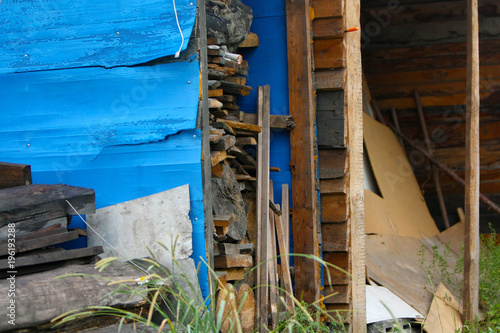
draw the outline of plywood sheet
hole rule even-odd
[[[389,212],[391,222],[395,227],[392,231],[374,226],[373,232],[395,234],[402,236],[419,238],[426,237],[431,237],[437,234],[438,230],[431,216],[405,153],[395,135],[388,127],[381,124],[368,115],[364,113],[364,137],[367,150],[376,179]],[[370,210],[366,210],[366,216],[371,214]],[[381,225],[387,225],[387,222],[381,222]]]
[[[425,321],[424,328],[428,333],[453,333],[461,329],[463,325],[460,313],[461,309],[459,304],[447,288],[442,284],[440,284],[436,292],[429,311]]]
[[[389,235],[366,235],[366,262],[370,279],[382,285],[390,290],[419,312],[423,314],[427,314],[432,299],[431,286],[427,274],[420,266],[418,251],[421,247],[421,241],[414,238]],[[430,262],[432,257],[432,253],[426,249],[424,249],[426,261]]]
[[[376,194],[369,190],[365,190],[365,230],[366,234],[399,234],[396,225],[392,221],[390,216],[390,212],[388,208],[385,200]]]
[[[440,241],[444,244],[449,244],[450,248],[454,253],[458,254],[462,254],[462,249],[461,245],[464,243],[465,231],[465,227],[464,222],[460,222],[442,232],[437,236]]]

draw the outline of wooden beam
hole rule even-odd
[[[271,329],[275,330],[278,324],[279,318],[278,307],[279,297],[279,293],[277,277],[278,272],[277,265],[277,257],[276,234],[276,220],[280,218],[270,211],[268,234],[268,246],[269,260],[267,263],[269,267],[270,300],[271,318]],[[269,201],[274,207],[274,186],[272,181],[270,181],[269,194]]]
[[[278,242],[280,255],[281,267],[281,278],[283,282],[284,289],[286,293],[285,296],[287,311],[294,313],[293,291],[291,277],[290,273],[289,258],[289,252],[287,246],[286,233],[285,229],[284,224],[288,222],[288,214],[284,214],[280,217],[275,214],[276,231]]]
[[[431,163],[431,170],[437,194],[440,207],[441,213],[446,229],[450,228],[450,224],[444,199],[441,189],[437,167]],[[420,101],[420,96],[416,88],[414,91],[415,103],[416,101],[418,115],[424,137],[424,141],[429,154],[432,155],[432,150],[430,138],[428,132],[423,110],[422,105]]]
[[[314,98],[312,76],[311,24],[310,17],[310,1],[286,0],[287,39],[289,80],[289,96],[290,114],[294,116],[297,126],[291,133],[292,201],[293,210],[292,225],[294,241],[294,253],[301,254],[318,255],[318,221],[317,210],[318,202],[315,186],[316,182],[314,152],[314,111],[313,102]],[[299,257],[295,257],[295,284],[297,297],[309,303],[314,302],[319,299],[320,284],[319,267],[317,261]]]
[[[479,56],[478,5],[477,0],[467,0],[467,10],[468,14],[467,25],[467,92],[466,115],[466,169],[465,202],[464,279],[464,292],[463,296],[465,318],[472,323],[478,314],[479,296],[478,297],[479,281],[479,171],[480,166],[479,145],[479,108],[480,104],[479,81]]]
[[[258,119],[257,124],[262,127],[262,132],[258,133],[257,166],[257,180],[256,203],[257,233],[256,260],[257,269],[256,282],[257,289],[256,300],[256,318],[257,326],[263,330],[267,330],[268,324],[268,309],[269,287],[268,289],[269,273],[268,266],[266,262],[269,257],[267,249],[268,245],[269,209],[269,174],[270,152],[270,86],[258,87]]]
[[[12,163],[0,162],[0,189],[13,187],[20,186],[28,185],[32,184],[31,165],[18,164]]]
[[[345,96],[347,125],[349,178],[348,179],[348,194],[350,241],[349,261],[351,277],[351,297],[350,308],[352,315],[349,332],[366,332],[366,294],[365,239],[364,194],[363,167],[363,133],[362,72],[361,49],[360,31],[346,33],[346,65],[347,73],[346,92]],[[360,0],[345,0],[346,27],[360,27]]]

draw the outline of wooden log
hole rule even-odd
[[[464,290],[463,294],[464,310],[464,316],[468,321],[473,322],[478,315],[479,295],[479,196],[479,170],[480,166],[479,145],[479,109],[480,103],[479,80],[479,41],[478,4],[477,0],[467,0],[467,92],[466,115],[466,172],[465,195],[465,229],[464,252]]]
[[[30,165],[0,162],[0,189],[14,187],[18,186],[31,185],[32,183],[31,167]]]
[[[251,255],[239,254],[233,255],[226,255],[214,257],[214,267],[218,269],[223,268],[246,267],[252,267],[253,261]]]
[[[294,211],[292,219],[294,241],[294,252],[303,254],[318,255],[318,229],[317,204],[314,151],[314,109],[313,102],[314,98],[312,76],[311,23],[309,1],[286,0],[287,40],[290,115],[293,115],[297,126],[290,134],[291,144],[292,196]],[[319,273],[319,266],[316,261],[303,258],[295,257],[295,284],[297,297],[309,303],[314,302],[319,299],[320,280]],[[343,48],[332,46],[331,52],[325,44],[334,41],[333,45],[340,40],[317,41],[314,46],[315,62],[316,64],[316,54],[321,68],[320,56],[324,67],[332,62],[337,67],[341,67],[342,61],[338,61],[343,53]]]
[[[226,287],[221,289],[218,296],[217,303],[216,313],[219,313],[219,311],[222,311],[222,324],[220,328],[220,333],[227,333],[232,332],[232,326],[237,325],[238,317],[238,310],[236,301],[236,297],[237,291],[231,283],[227,283]]]
[[[267,287],[269,279],[267,261],[269,257],[268,248],[268,235],[270,214],[269,211],[269,172],[270,150],[270,86],[258,87],[258,94],[257,109],[258,119],[257,124],[262,127],[263,131],[258,134],[258,138],[257,163],[244,163],[244,164],[257,165],[256,217],[257,236],[256,239],[257,244],[256,259],[257,270],[256,279],[257,290],[256,301],[256,321],[257,325],[260,330],[266,330],[268,326],[268,308],[269,288]]]
[[[450,224],[447,211],[442,192],[437,167],[431,163],[431,170],[434,182],[442,216],[446,229],[450,228]],[[432,150],[430,138],[428,133],[427,126],[425,119],[424,114],[420,100],[420,96],[416,88],[414,91],[415,103],[416,101],[418,115],[424,137],[424,141],[429,154],[432,155]]]
[[[104,271],[100,272],[94,269],[94,265],[75,265],[63,267],[42,273],[16,277],[16,325],[16,329],[28,328],[45,323],[68,311],[80,309],[89,306],[132,306],[141,304],[143,300],[137,293],[134,295],[117,293],[110,297],[110,293],[117,289],[116,285],[108,285],[109,281],[128,280],[134,281],[124,283],[132,288],[138,287],[134,280],[143,274],[129,264],[117,262],[107,267]],[[10,330],[12,326],[5,320],[0,322],[0,331]],[[9,297],[0,297],[0,304],[5,310],[9,305]],[[1,279],[0,284],[2,290],[8,290],[10,282],[6,279]],[[63,275],[80,274],[80,276],[72,276],[61,278]],[[89,317],[86,321],[93,321],[94,317]]]
[[[242,333],[253,333],[255,329],[255,300],[254,293],[251,287],[248,283],[243,283],[239,288],[237,296],[237,307],[239,311],[239,315],[241,326]]]

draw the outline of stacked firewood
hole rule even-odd
[[[102,252],[102,246],[71,250],[65,250],[54,245],[73,240],[86,235],[86,230],[80,229],[67,230],[68,225],[73,215],[91,213],[95,212],[95,192],[90,189],[70,186],[61,184],[51,185],[31,184],[30,166],[8,163],[0,163],[0,172],[2,176],[0,180],[0,231],[0,276],[4,277],[13,274],[22,275],[54,268],[60,266],[68,261],[77,259],[83,262],[89,262]]]

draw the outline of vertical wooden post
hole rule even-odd
[[[446,229],[450,228],[450,224],[445,203],[440,184],[438,170],[434,164],[430,163],[431,170],[437,194],[441,212],[444,222]],[[414,96],[417,107],[417,110],[422,130],[427,151],[432,156],[432,149],[430,139],[428,132],[427,127],[419,94],[417,88],[414,91]]]
[[[257,167],[256,213],[257,223],[257,243],[256,256],[257,274],[256,279],[257,283],[256,308],[256,319],[258,327],[263,331],[267,330],[268,326],[268,307],[269,291],[268,284],[269,272],[268,268],[269,264],[268,260],[269,256],[268,249],[269,229],[269,175],[270,153],[270,86],[258,87],[258,108],[257,113],[258,125],[262,127],[262,132],[258,134]]]
[[[291,133],[291,158],[292,180],[292,205],[293,211],[292,226],[294,245],[294,253],[301,254],[318,255],[318,233],[317,194],[315,188],[316,181],[314,151],[314,126],[315,120],[313,102],[312,64],[311,29],[310,0],[286,0],[287,39],[289,84],[289,99],[290,115],[294,117],[296,127]],[[295,280],[296,294],[299,299],[303,298],[306,302],[311,303],[319,299],[320,283],[319,266],[317,261],[301,257],[295,257]]]
[[[205,221],[205,231],[207,258],[206,258],[213,271],[213,237],[214,231],[212,206],[213,198],[212,194],[210,150],[209,135],[209,120],[210,116],[209,112],[208,95],[207,41],[206,28],[205,1],[198,1],[198,37],[200,41],[199,48],[199,63],[201,79],[201,99],[199,102],[199,114],[201,121],[202,155],[203,157],[202,165],[203,169],[203,198]],[[209,272],[209,281],[214,278]],[[212,288],[213,284],[209,282],[209,288]],[[210,290],[210,295],[214,295],[213,290]]]
[[[464,314],[466,320],[473,321],[478,314],[478,305],[479,299],[478,295],[479,281],[479,175],[480,167],[479,144],[479,107],[480,103],[479,86],[479,63],[478,8],[477,0],[467,0],[467,4],[468,18],[467,23],[468,27],[467,34],[467,94],[466,117],[466,176],[465,199],[465,242],[464,265]]]
[[[363,153],[363,118],[362,89],[361,38],[360,31],[345,34],[346,52],[346,67],[347,73],[345,102],[346,103],[347,132],[349,177],[348,181],[349,224],[351,240],[350,253],[350,265],[352,277],[351,305],[352,317],[350,328],[351,333],[366,332],[366,301],[365,238],[364,209]],[[360,25],[360,0],[345,0],[346,27],[356,27]]]

